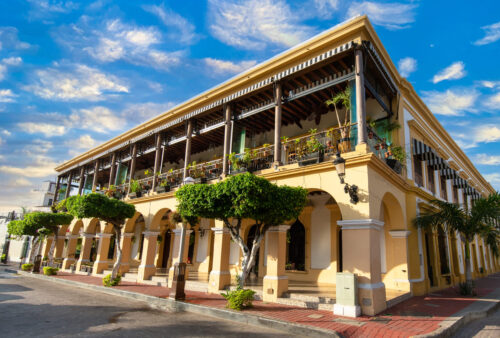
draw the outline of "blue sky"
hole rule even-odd
[[[53,169],[57,164],[76,155],[286,49],[357,14],[367,14],[396,66],[408,79],[441,122],[495,188],[500,189],[500,4],[496,1],[481,1],[481,5],[471,5],[470,1],[361,1],[317,0],[288,1],[282,0],[134,1],[107,1],[20,0],[0,2],[0,179],[4,188],[0,198],[0,210],[36,204],[37,188],[41,181],[56,177]]]

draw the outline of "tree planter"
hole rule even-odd
[[[142,196],[142,192],[140,191],[136,192],[132,192],[128,194],[128,196],[130,199],[139,198]]]
[[[170,186],[168,185],[166,186],[157,186],[155,189],[156,192],[158,193],[162,193],[169,192],[170,190]]]
[[[389,167],[395,172],[398,174],[401,174],[402,168],[402,166],[400,162],[394,159],[386,159],[386,162]]]
[[[200,178],[195,178],[194,180],[196,185],[197,184],[203,184],[207,183],[207,179],[204,177],[198,177]]]

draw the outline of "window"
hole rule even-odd
[[[418,185],[416,186],[422,187],[423,185],[423,178],[422,165],[420,160],[415,154],[413,159],[414,169],[414,173],[415,183]]]
[[[446,200],[448,199],[447,193],[447,189],[446,180],[445,176],[440,176],[440,181],[441,197]]]
[[[51,206],[53,202],[53,199],[49,199],[48,201],[48,205]]]
[[[433,194],[436,192],[435,189],[435,184],[434,171],[432,167],[433,166],[427,166],[427,176],[428,188]]]
[[[453,186],[453,203],[457,204],[459,203],[458,198],[458,188],[455,186]]]

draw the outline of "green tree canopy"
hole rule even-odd
[[[65,213],[34,212],[32,212],[25,215],[23,222],[25,223],[25,229],[28,231],[35,231],[41,229],[45,229],[51,233],[56,234],[60,226],[70,224],[73,219],[72,215]]]
[[[224,224],[229,230],[234,241],[238,243],[243,252],[242,273],[240,283],[244,283],[248,272],[253,266],[260,243],[266,232],[270,227],[279,225],[299,217],[307,201],[307,191],[301,187],[278,186],[264,179],[249,173],[233,176],[216,184],[208,185],[204,184],[186,185],[181,188],[175,193],[178,200],[178,211],[184,219],[196,217],[217,219],[222,220]],[[249,219],[254,221],[257,228],[251,250],[240,235],[240,230],[243,219]]]

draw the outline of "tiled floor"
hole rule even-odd
[[[355,337],[378,336],[404,337],[431,332],[437,329],[441,321],[474,302],[477,299],[458,296],[454,287],[423,296],[413,297],[393,307],[374,317],[363,316],[355,319],[337,316],[329,311],[315,310],[258,301],[254,301],[254,307],[243,312],[277,319],[333,330],[345,336]],[[187,302],[218,308],[225,308],[226,301],[219,295],[215,295],[198,292],[186,291]],[[168,297],[169,292],[167,288],[159,286],[146,285],[128,282],[124,282],[115,288],[160,297]],[[496,274],[476,281],[478,296],[484,296],[500,286],[499,280],[500,274]],[[103,285],[100,277],[74,275],[66,273],[61,273],[56,277],[97,285]]]

